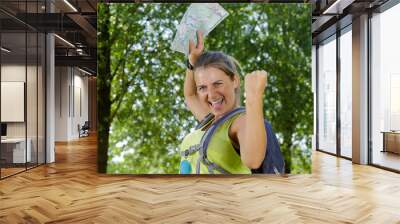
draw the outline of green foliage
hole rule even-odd
[[[183,54],[171,51],[170,45],[178,24],[189,4],[110,4],[110,18],[111,74],[111,102],[108,173],[178,173],[179,162],[180,158],[178,152],[179,145],[185,135],[189,133],[196,123],[193,117],[185,107],[183,95],[183,84],[185,71]],[[254,70],[263,69],[269,72],[264,105],[266,118],[271,122],[278,135],[288,168],[291,173],[310,173],[311,138],[313,121],[313,105],[311,87],[311,7],[307,4],[221,4],[231,14],[210,33],[206,40],[206,49],[222,51],[235,57],[242,65],[243,75]],[[105,15],[99,14],[99,18]]]

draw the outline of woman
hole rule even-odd
[[[201,121],[210,113],[214,115],[214,119],[202,128],[194,131],[185,137],[181,145],[181,152],[190,149],[199,144],[202,137],[206,130],[215,122],[227,113],[233,110],[239,106],[240,78],[237,69],[237,64],[235,59],[220,52],[203,52],[204,47],[202,34],[197,31],[198,41],[197,47],[192,40],[189,43],[189,52],[188,67],[186,74],[184,85],[184,94],[186,104],[197,120]],[[266,85],[267,75],[266,71],[255,71],[245,76],[246,113],[237,115],[223,123],[215,132],[209,144],[207,156],[210,161],[217,164],[229,173],[236,174],[250,174],[252,169],[258,168],[262,163],[264,158],[267,141],[263,113],[263,97],[264,89]],[[199,164],[199,151],[191,150],[194,151],[191,155],[184,154],[181,163],[181,173],[195,173],[196,165],[201,174],[210,172],[205,164]],[[186,165],[185,172],[182,172],[182,167]]]

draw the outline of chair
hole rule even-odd
[[[83,124],[81,128],[79,124],[78,125],[79,138],[84,137],[90,136],[89,135],[89,130],[90,128],[89,121],[85,121],[84,126]]]

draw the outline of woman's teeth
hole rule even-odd
[[[223,98],[221,98],[215,101],[211,101],[209,102],[212,106],[220,104],[222,104],[223,100]]]

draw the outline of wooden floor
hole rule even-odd
[[[1,169],[1,176],[2,178],[5,177],[21,172],[26,170],[25,166],[24,168],[7,168],[9,167],[5,168],[4,167],[2,168]]]
[[[16,167],[2,167],[1,170],[1,178],[4,178],[9,176],[14,175],[18,173],[26,171],[28,169],[32,169],[38,166],[36,165],[38,164],[27,163],[27,167],[25,167],[25,164],[18,164],[18,166]]]
[[[350,161],[341,159],[316,151],[313,156],[313,175],[294,175],[286,178],[271,176],[204,177],[150,176],[111,176],[97,174],[95,166],[96,156],[96,145],[95,138],[91,137],[67,144],[56,144],[56,163],[39,167],[0,181],[0,223],[172,223],[381,223],[400,223],[400,175],[368,166],[352,165]]]

